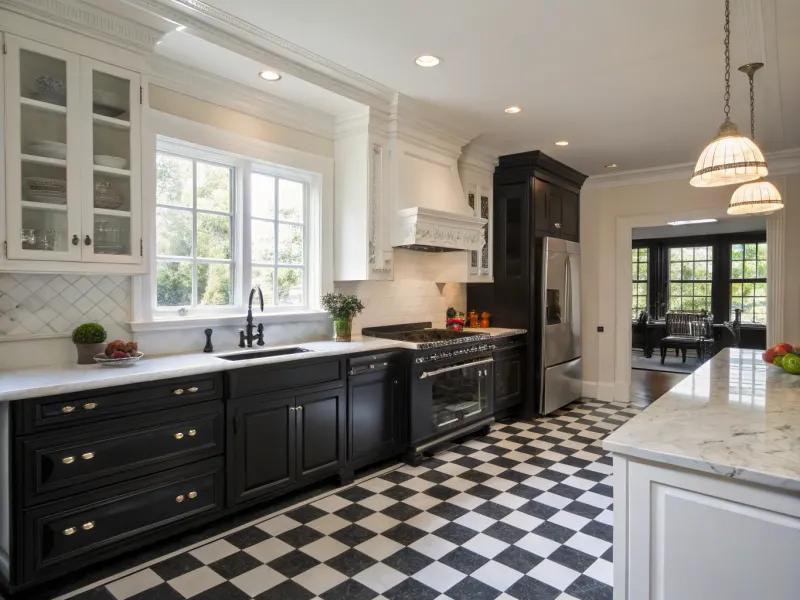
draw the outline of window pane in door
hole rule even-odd
[[[669,291],[670,295],[669,308],[674,311],[711,312],[713,248],[709,246],[697,246],[694,247],[671,248],[669,254],[670,259],[669,270],[670,274]]]

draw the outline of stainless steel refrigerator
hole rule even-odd
[[[543,414],[548,414],[580,397],[582,392],[580,284],[580,244],[556,238],[543,237],[541,301],[541,361],[539,411]]]

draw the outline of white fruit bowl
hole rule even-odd
[[[126,158],[107,155],[94,155],[94,162],[96,165],[106,167],[118,169],[125,169],[128,165],[128,161]]]
[[[143,357],[143,352],[136,352],[135,356],[122,358],[114,358],[108,357],[105,353],[101,353],[94,356],[94,361],[103,366],[116,367],[123,367],[132,366]]]

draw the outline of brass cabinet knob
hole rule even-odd
[[[557,229],[561,229],[562,228],[562,224],[560,222],[556,222],[555,224],[555,228]]]
[[[69,456],[62,458],[62,463],[65,464],[71,464],[75,461],[75,457],[73,456]]]
[[[191,429],[190,431],[189,429],[188,435],[191,437],[195,436],[197,432],[196,431],[195,429]]]
[[[87,452],[81,455],[81,457],[85,460],[89,460],[93,458],[94,458],[95,455],[94,452]]]
[[[179,432],[174,434],[174,438],[179,440],[183,438],[184,436],[185,435],[181,432]]]
[[[64,530],[63,529],[63,534],[67,536],[73,535],[73,534],[77,532],[77,528],[75,527],[70,527]]]
[[[184,394],[185,390],[180,388],[173,390],[173,394],[178,396]]]
[[[97,403],[91,402],[84,404],[83,407],[86,410],[92,410],[96,408],[97,407]]]
[[[299,406],[295,409],[298,411],[302,411],[303,410],[303,406]]]
[[[198,494],[197,493],[196,491],[193,491],[188,494],[188,496],[191,500],[192,499],[196,498]]]
[[[191,387],[186,390],[186,391],[190,393],[195,393],[199,391],[199,388],[197,387]]]
[[[88,530],[86,531],[93,529],[95,525],[94,521],[90,521],[88,522],[83,524],[82,527],[83,530]]]
[[[63,406],[61,410],[64,413],[70,413],[74,411],[76,407],[69,405],[66,406]]]
[[[181,503],[183,502],[185,498],[184,497],[183,495],[178,495],[175,500],[176,502]]]

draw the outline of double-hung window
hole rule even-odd
[[[767,243],[735,243],[731,245],[731,274],[730,279],[731,301],[731,321],[735,318],[735,309],[742,309],[742,322],[749,323],[766,324],[767,302]]]
[[[712,283],[713,267],[713,246],[695,246],[693,247],[673,247],[669,249],[669,310],[676,311],[711,312]]]
[[[636,321],[642,311],[647,311],[648,307],[648,278],[649,248],[634,248],[632,251],[632,283],[633,287],[632,306],[632,318]]]
[[[309,237],[319,228],[309,227],[309,215],[319,213],[310,209],[310,177],[289,168],[159,137],[156,156],[156,266],[151,287],[153,314],[156,318],[237,313],[244,308],[251,286],[260,285],[264,296],[265,312],[309,310],[309,281],[319,267],[319,260],[309,255]]]

